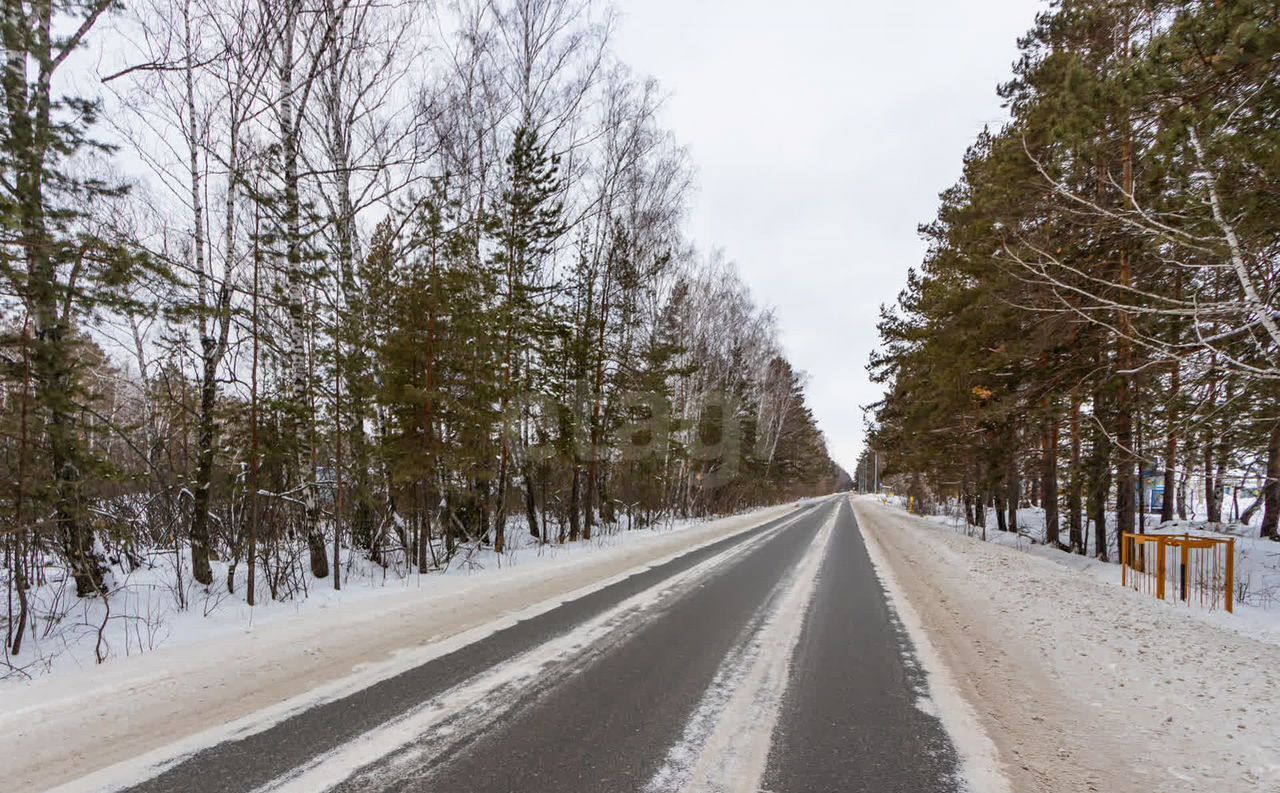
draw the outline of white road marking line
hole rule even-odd
[[[774,731],[790,675],[791,661],[839,513],[838,504],[798,563],[780,585],[779,594],[770,597],[762,607],[768,613],[749,638],[729,653],[686,725],[680,740],[669,749],[665,760],[646,787],[646,793],[669,793],[678,789],[690,793],[756,792],[762,783]]]
[[[336,749],[321,756],[258,789],[257,793],[311,793],[337,785],[365,766],[395,753],[391,767],[420,761],[428,750],[420,748],[402,750],[456,715],[466,720],[448,725],[449,732],[470,731],[490,720],[501,707],[490,706],[487,701],[496,690],[526,686],[538,680],[546,666],[565,659],[585,648],[599,648],[619,626],[637,613],[649,612],[704,580],[706,576],[753,550],[799,520],[804,512],[772,529],[724,551],[633,596],[562,635],[495,666],[388,723],[366,733]],[[627,636],[615,636],[619,642]]]

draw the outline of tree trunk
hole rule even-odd
[[[1221,483],[1215,478],[1216,468],[1216,462],[1215,447],[1219,444],[1215,440],[1207,438],[1204,448],[1204,476],[1206,515],[1206,520],[1212,523],[1221,523],[1221,500],[1222,488]]]
[[[27,529],[25,523],[26,467],[30,437],[29,424],[29,397],[31,386],[31,363],[29,346],[29,322],[24,322],[21,335],[23,366],[24,373],[20,395],[19,424],[15,490],[13,498],[13,520],[17,529],[13,535],[14,546],[11,585],[15,587],[19,603],[19,610],[16,622],[10,621],[11,652],[15,655],[20,654],[29,613],[27,563]]]
[[[15,535],[15,550],[13,583],[15,587],[19,603],[18,615],[13,625],[13,633],[11,647],[12,655],[20,655],[29,612],[28,590],[29,584],[26,574],[27,567],[25,538],[27,532],[23,527]],[[20,520],[21,510],[17,509],[14,515]]]
[[[1190,477],[1192,472],[1195,468],[1195,449],[1188,448],[1185,453],[1185,463],[1178,478],[1177,497],[1177,515],[1180,520],[1188,520],[1188,507],[1187,502]],[[1190,443],[1190,438],[1186,438],[1187,442]]]
[[[535,538],[539,536],[538,515],[535,494],[535,484],[532,466],[527,460],[523,465],[524,471],[523,475],[524,483],[524,498],[527,523],[530,534]],[[544,503],[543,508],[547,508]]]
[[[1021,498],[1021,486],[1015,453],[1010,459],[1009,471],[1006,480],[1006,502],[1008,531],[1018,532],[1018,524],[1017,513]]]
[[[1163,491],[1161,504],[1160,523],[1171,522],[1174,518],[1176,507],[1176,495],[1177,485],[1175,462],[1177,453],[1177,435],[1171,430],[1166,440],[1165,457],[1165,465],[1163,473]]]
[[[602,403],[604,396],[604,380],[606,360],[606,348],[605,344],[610,312],[610,296],[614,257],[612,249],[606,256],[606,264],[602,282],[599,319],[597,327],[597,337],[590,432],[590,453],[583,531],[583,538],[590,541],[594,520],[594,510],[600,491],[600,459],[603,430],[602,423]]]
[[[983,484],[985,477],[980,463],[975,463],[973,481],[974,492],[973,497],[973,525],[980,528],[982,539],[986,541],[986,519],[984,502],[986,494]]]
[[[334,505],[332,565],[333,582],[335,591],[339,591],[341,587],[340,555],[344,506],[343,501],[343,461],[342,386],[341,345],[337,340],[335,344],[334,415],[334,434],[333,438],[335,462],[335,498]]]
[[[1080,398],[1077,390],[1073,389],[1070,420],[1070,481],[1068,491],[1068,515],[1069,541],[1071,551],[1082,555],[1086,553],[1082,503],[1084,491],[1084,474],[1082,462],[1082,441],[1080,423]]]
[[[581,530],[579,525],[581,504],[581,469],[575,460],[572,466],[572,472],[568,515],[570,536],[578,536]],[[562,525],[558,542],[563,543],[565,539]]]
[[[1215,479],[1215,504],[1217,512],[1217,522],[1222,522],[1222,514],[1224,503],[1226,480],[1229,452],[1229,445],[1226,440],[1222,440],[1217,443],[1217,451]]]
[[[508,394],[512,383],[511,370],[513,359],[510,349],[512,343],[509,331],[507,344],[506,365],[504,369],[503,395],[500,401],[500,416],[498,430],[500,434],[500,446],[498,476],[496,482],[496,493],[493,498],[494,502],[494,549],[499,555],[505,551],[506,499],[507,495],[510,459],[509,433],[506,425],[509,403]]]
[[[429,569],[431,541],[431,525],[428,510],[424,504],[418,520],[417,539],[415,544],[416,560],[419,571],[425,571]]]
[[[1045,419],[1040,487],[1041,499],[1045,517],[1045,542],[1053,546],[1061,548],[1058,503],[1058,443],[1059,435],[1056,417],[1050,413]]]
[[[201,385],[201,397],[199,423],[198,455],[192,519],[190,531],[190,551],[193,579],[205,586],[212,584],[212,573],[209,559],[211,550],[208,529],[208,519],[214,452],[214,432],[215,428],[213,414],[216,397],[216,365],[211,356],[206,354]]]
[[[246,587],[247,605],[255,606],[256,580],[256,566],[259,512],[259,443],[258,388],[259,342],[258,314],[260,257],[259,238],[259,210],[255,210],[251,311],[251,337],[250,408],[249,412],[250,432],[249,481],[250,494],[247,559],[247,582]]]
[[[1108,497],[1110,490],[1110,440],[1101,427],[1095,427],[1089,464],[1090,473],[1089,494],[1089,517],[1094,521],[1095,535],[1095,554],[1098,559],[1108,562],[1109,556],[1107,525],[1107,515]],[[1095,411],[1101,402],[1099,395],[1095,395]]]
[[[1116,462],[1115,484],[1116,490],[1116,529],[1118,536],[1134,532],[1136,524],[1136,498],[1137,481],[1135,470],[1137,461],[1133,450],[1134,440],[1132,406],[1130,402],[1132,386],[1127,376],[1123,376],[1118,391],[1116,420],[1115,425],[1116,448],[1115,452]]]
[[[1178,422],[1177,403],[1180,392],[1180,363],[1175,360],[1172,365],[1170,384],[1170,392],[1166,400],[1170,406],[1164,456],[1164,469],[1163,474],[1164,490],[1161,505],[1161,524],[1173,521],[1177,504],[1176,493],[1177,486],[1176,475],[1176,461],[1179,450],[1177,423]],[[1180,274],[1178,290],[1180,294]]]
[[[1272,425],[1267,448],[1266,478],[1263,489],[1264,512],[1261,527],[1261,536],[1274,540],[1280,540],[1280,480],[1280,420]]]
[[[1116,530],[1118,539],[1134,531],[1136,515],[1136,491],[1135,468],[1139,462],[1135,453],[1134,424],[1134,393],[1136,386],[1132,372],[1134,368],[1131,319],[1128,310],[1120,309],[1117,321],[1119,332],[1116,338],[1116,356],[1119,368],[1115,407],[1116,507]],[[1126,199],[1131,198],[1134,190],[1134,163],[1132,134],[1125,118],[1122,148],[1121,188]],[[1119,282],[1122,288],[1129,288],[1133,281],[1131,254],[1126,242],[1120,249]],[[1126,19],[1124,40],[1126,59],[1128,55],[1129,31]]]
[[[602,467],[598,472],[598,496],[600,507],[600,516],[602,524],[611,525],[615,523],[616,519],[614,505],[609,493],[609,479],[607,470]]]
[[[304,273],[301,224],[301,199],[299,187],[299,134],[293,69],[294,63],[295,6],[287,4],[282,27],[279,78],[280,97],[279,110],[284,190],[282,205],[288,303],[288,335],[291,390],[288,408],[293,440],[298,445],[293,463],[303,505],[302,532],[306,539],[312,575],[317,578],[327,577],[329,564],[326,544],[318,526],[317,496],[313,473],[315,467],[314,452],[308,418],[311,409],[309,360],[306,329],[307,318],[304,300],[308,290]]]
[[[210,324],[215,318],[204,315],[206,297],[212,291],[206,265],[202,182],[198,159],[199,143],[195,104],[193,47],[189,1],[183,4],[185,57],[185,80],[189,169],[194,263],[198,289],[197,301],[202,312],[197,318],[200,334],[201,355],[200,404],[197,460],[190,539],[190,552],[193,578],[205,587],[213,583],[209,558],[211,549],[208,527],[208,514],[211,495],[215,432],[216,376],[220,350],[212,334]]]

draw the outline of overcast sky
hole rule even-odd
[[[994,88],[1010,76],[1018,37],[1031,26],[1040,0],[877,0],[617,0],[621,18],[615,42],[622,60],[659,80],[670,95],[663,120],[688,147],[699,176],[691,215],[694,238],[704,250],[721,246],[736,263],[760,301],[775,308],[789,359],[810,374],[809,398],[836,460],[851,470],[862,444],[862,406],[880,397],[864,368],[875,342],[878,305],[892,301],[905,282],[906,269],[920,261],[924,248],[915,229],[934,215],[938,193],[958,178],[964,150],[984,125],[997,126],[1005,116]]]

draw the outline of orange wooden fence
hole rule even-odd
[[[1235,539],[1186,535],[1125,533],[1121,545],[1122,581],[1125,586],[1163,600],[1174,599],[1210,610],[1223,608],[1228,612],[1233,612],[1235,577]]]

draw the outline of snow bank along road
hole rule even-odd
[[[1280,789],[1280,637],[1258,634],[1247,624],[1231,618],[1218,619],[1137,593],[1071,568],[1072,555],[1041,556],[970,538],[863,498],[854,502],[855,514],[882,567],[893,570],[896,598],[909,603],[944,667],[964,671],[954,681],[994,743],[1014,789],[1022,793],[1277,793]]]
[[[66,790],[207,791],[553,791],[560,793],[615,791],[1007,791],[991,759],[994,751],[944,674],[935,674],[908,612],[900,615],[885,592],[846,497],[803,508],[649,568],[447,651],[372,684],[262,722],[215,744],[171,758],[159,751],[67,783]]]

